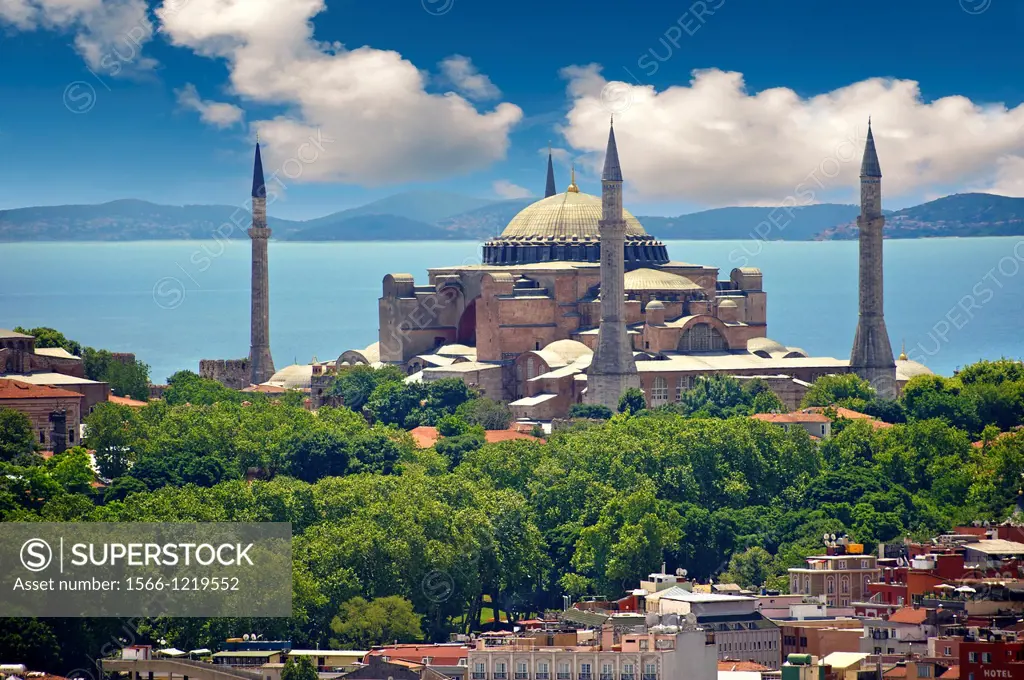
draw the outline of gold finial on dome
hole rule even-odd
[[[902,345],[901,354],[899,355],[898,360],[903,361],[907,361],[908,357],[905,351],[905,339],[902,343]]]
[[[573,162],[571,169],[571,182],[567,188],[567,192],[575,193],[579,193],[579,189],[575,182],[575,165]]]

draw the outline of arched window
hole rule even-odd
[[[834,594],[835,588],[834,577],[827,577],[827,594]]]
[[[530,357],[527,361],[527,380],[531,379],[536,376],[535,362],[534,358]]]
[[[651,402],[652,406],[657,406],[668,402],[668,387],[667,380],[661,376],[656,376],[653,381],[651,392]]]
[[[841,594],[849,594],[850,588],[850,582],[848,576],[843,576],[841,579]]]
[[[677,351],[693,353],[700,352],[723,351],[728,349],[725,339],[718,330],[705,323],[700,323],[694,325],[685,332],[680,339]]]

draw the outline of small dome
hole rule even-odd
[[[735,301],[726,299],[719,304],[719,309],[738,309],[738,306]]]
[[[909,360],[896,360],[896,364],[897,380],[908,380],[919,375],[934,375],[934,372],[922,363],[907,359]]]
[[[278,371],[267,381],[262,384],[282,387],[289,389],[301,389],[310,387],[313,367],[309,365],[294,364],[283,368]]]
[[[664,304],[658,300],[653,300],[647,304],[646,308],[648,311],[653,310],[664,310],[665,308]]]
[[[806,351],[801,348],[797,347],[787,347],[787,353],[786,358],[807,357],[809,356]]]
[[[562,339],[551,343],[545,346],[541,351],[546,353],[549,352],[558,356],[567,364],[572,363],[582,356],[593,353],[591,349],[581,342],[569,339]]]
[[[689,278],[658,269],[640,268],[628,271],[624,278],[624,290],[629,291],[690,291],[703,290]]]
[[[778,352],[786,353],[788,351],[786,347],[770,338],[761,338],[751,338],[747,343],[747,350],[752,353],[763,352],[771,353]]]

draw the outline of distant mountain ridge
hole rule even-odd
[[[518,212],[537,199],[490,200],[442,192],[419,191],[401,193],[313,220],[295,221],[268,217],[275,239],[297,241],[381,241],[462,239],[480,241],[497,236]],[[0,211],[0,242],[25,241],[105,241],[246,238],[251,217],[244,207],[221,205],[168,206],[130,199],[95,205],[44,206]],[[647,231],[660,239],[721,240],[755,238],[766,240],[823,240],[856,238],[857,205],[818,204],[787,209],[782,207],[726,207],[673,217],[638,216]],[[887,214],[885,236],[889,238],[1024,235],[1024,199],[979,193],[953,195]]]
[[[886,238],[1009,236],[1024,234],[1024,199],[985,193],[967,193],[948,196],[887,214],[883,233]],[[834,240],[853,239],[857,237],[856,220],[840,224],[825,230],[816,237],[822,240]]]

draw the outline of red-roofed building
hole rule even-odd
[[[54,446],[53,427],[61,427],[66,438],[65,442],[68,447],[78,445],[83,403],[83,395],[77,392],[43,385],[38,385],[10,379],[0,379],[0,407],[15,410],[27,416],[31,422],[40,446],[50,449]],[[54,418],[54,414],[63,413],[63,420]]]
[[[799,426],[803,428],[812,436],[826,439],[831,433],[831,420],[826,416],[820,413],[815,413],[806,408],[805,410],[782,414],[774,413],[761,413],[750,416],[751,418],[778,425],[789,431],[792,426]]]
[[[820,413],[824,413],[829,410],[833,411],[837,415],[835,417],[850,420],[866,420],[870,421],[874,429],[884,429],[891,428],[893,425],[880,420],[870,415],[847,408],[838,406],[830,407],[808,407],[805,411]]]
[[[122,397],[111,394],[108,400],[111,403],[127,406],[135,408],[140,408],[147,405],[147,402],[133,399],[126,397]]]
[[[362,663],[369,664],[372,656],[378,656],[389,662],[404,662],[412,664],[422,664],[429,667],[439,667],[457,669],[466,669],[469,656],[469,647],[463,644],[390,644],[385,646],[375,648],[362,658]]]
[[[960,666],[954,665],[948,669],[939,676],[943,680],[960,680]]]
[[[512,429],[506,430],[489,430],[485,431],[485,438],[487,443],[494,443],[512,440],[526,440],[539,441],[538,437]],[[409,431],[419,448],[428,448],[434,446],[440,437],[436,427],[424,426],[419,426]]]

